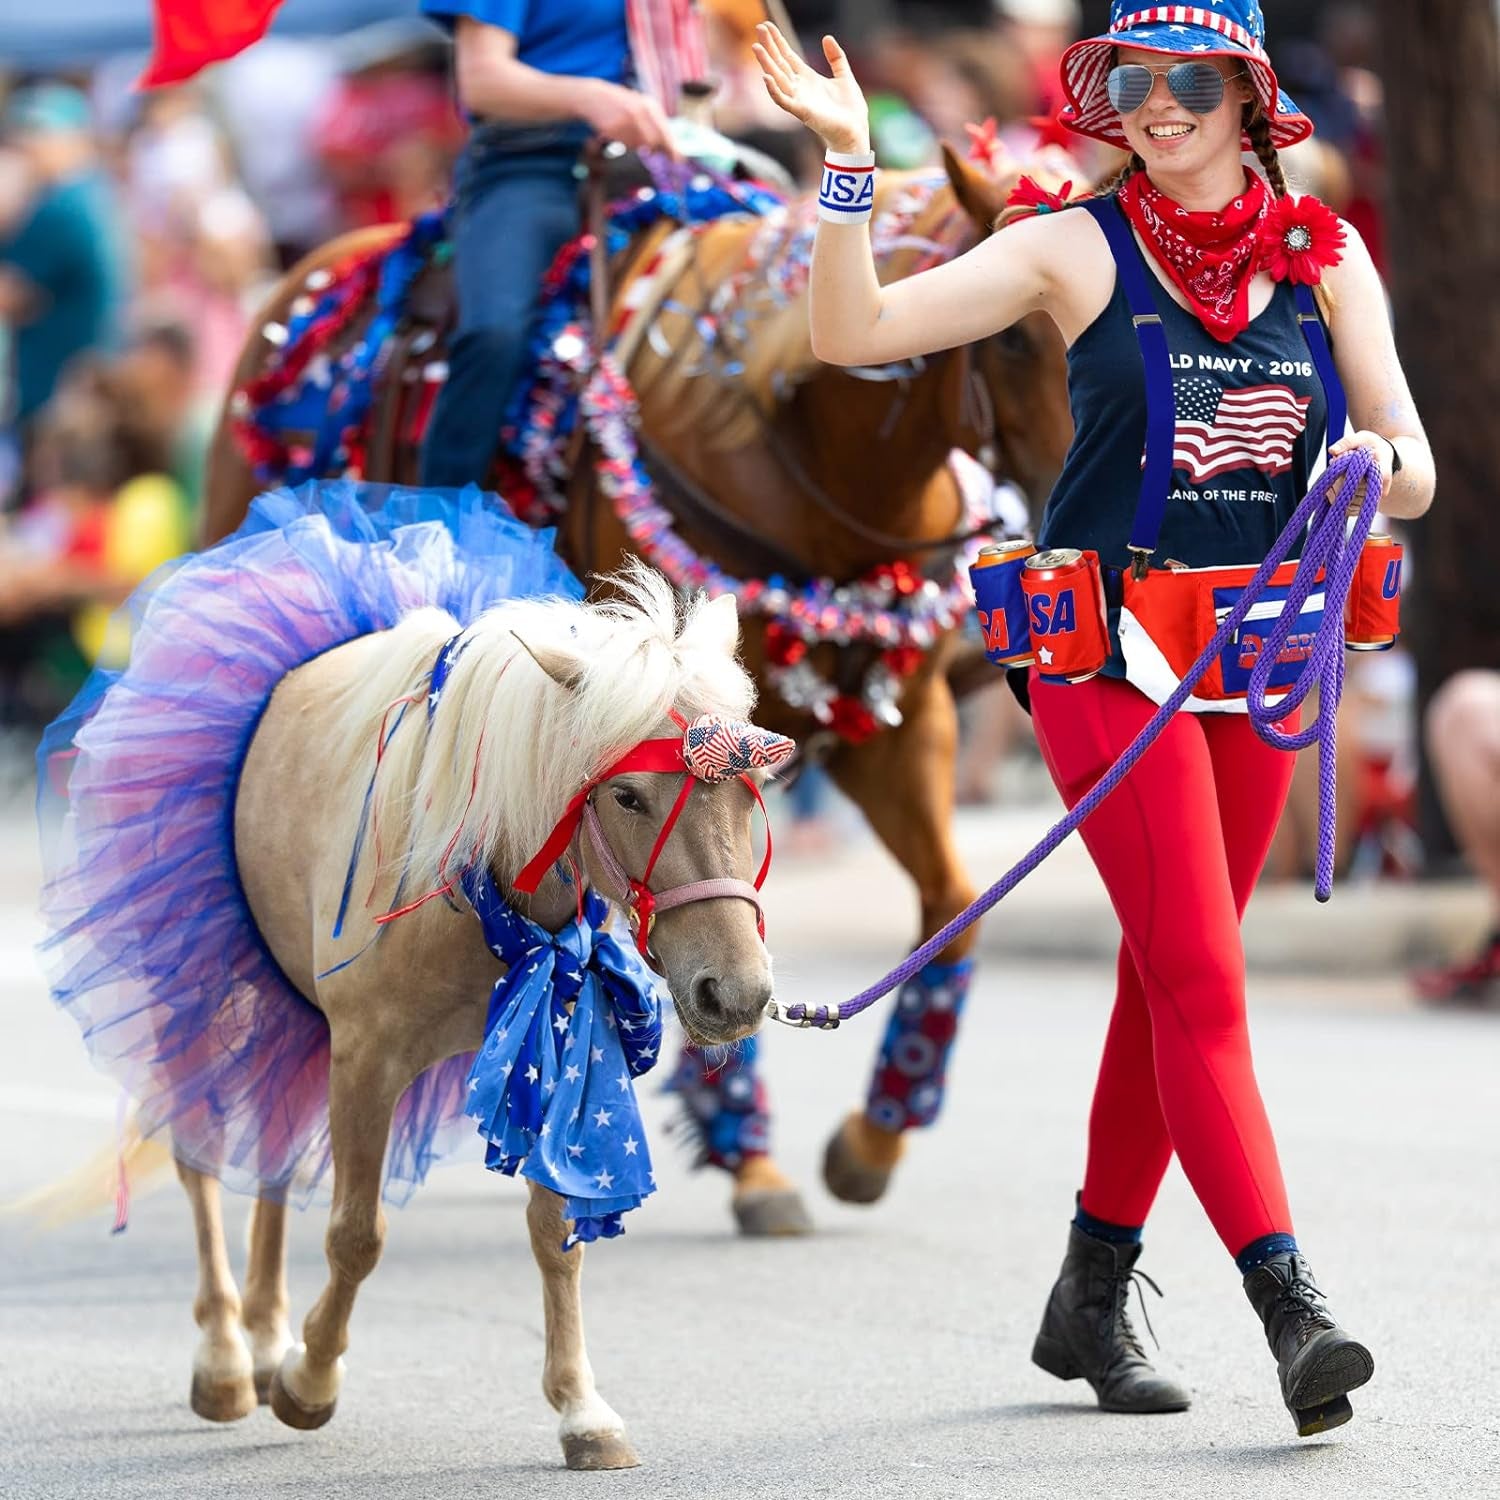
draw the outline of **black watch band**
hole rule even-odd
[[[1393,439],[1381,435],[1391,448],[1393,456],[1392,471],[1393,476],[1401,471],[1403,466],[1401,456]]]

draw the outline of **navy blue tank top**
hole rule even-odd
[[[1309,477],[1323,446],[1327,415],[1325,395],[1299,324],[1293,286],[1279,282],[1266,309],[1231,343],[1220,342],[1171,298],[1148,265],[1143,267],[1171,352],[1177,421],[1171,487],[1154,563],[1173,559],[1194,567],[1261,563],[1309,488]],[[1109,304],[1068,351],[1069,394],[1076,433],[1038,529],[1038,546],[1093,549],[1106,567],[1124,568],[1129,560],[1127,545],[1140,492],[1147,412],[1142,357],[1125,291],[1118,276]],[[1110,622],[1113,650],[1104,674],[1124,676],[1112,608]],[[1146,259],[1132,240],[1133,254]]]

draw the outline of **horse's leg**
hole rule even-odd
[[[568,1469],[595,1470],[635,1467],[640,1462],[626,1435],[622,1419],[597,1392],[584,1341],[580,1286],[584,1247],[580,1244],[565,1252],[562,1247],[569,1230],[560,1195],[530,1182],[527,1217],[533,1253],[542,1276],[545,1323],[545,1360],[542,1388],[550,1404],[561,1416],[559,1435]]]
[[[235,1421],[249,1414],[257,1405],[251,1355],[240,1329],[241,1301],[231,1273],[223,1229],[219,1181],[178,1161],[177,1172],[192,1205],[199,1262],[199,1283],[193,1314],[202,1335],[194,1360],[190,1402],[193,1412],[208,1420],[222,1422]]]
[[[945,677],[936,672],[907,692],[902,726],[842,751],[829,766],[840,788],[861,808],[876,833],[917,885],[921,910],[920,942],[928,939],[969,904],[975,894],[960,861],[952,831],[957,723],[956,709]],[[832,1194],[848,1202],[872,1203],[883,1194],[904,1148],[904,1131],[933,1123],[942,1104],[947,1059],[972,977],[971,951],[978,935],[972,929],[953,942],[899,992],[878,1057],[865,1107],[849,1116],[829,1143],[824,1162],[824,1178]]]
[[[410,1079],[406,1069],[393,1065],[399,1052],[388,1035],[367,1032],[356,1047],[343,1046],[335,1027],[329,1083],[329,1116],[334,1178],[332,1207],[324,1243],[330,1278],[303,1323],[303,1343],[291,1347],[271,1381],[269,1399],[274,1414],[289,1426],[310,1430],[324,1425],[333,1415],[345,1371],[342,1356],[348,1344],[348,1325],[358,1288],[379,1261],[387,1225],[380,1200],[383,1163],[396,1103]]]
[[[732,1208],[740,1231],[748,1236],[802,1235],[811,1232],[811,1220],[796,1188],[772,1157],[769,1148],[770,1117],[765,1088],[759,1072],[759,1038],[752,1037],[737,1045],[729,1055],[712,1054],[685,1042],[671,1086],[680,1098],[689,1129],[697,1139],[699,1163],[728,1172],[734,1181]]]
[[[257,1396],[262,1405],[267,1402],[272,1378],[292,1344],[289,1322],[289,1298],[286,1275],[286,1243],[287,1213],[284,1201],[261,1195],[252,1209],[249,1227],[249,1253],[244,1285],[242,1324],[250,1342]]]

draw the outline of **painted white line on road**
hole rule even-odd
[[[113,1093],[96,1093],[84,1090],[63,1088],[51,1089],[15,1086],[0,1088],[0,1112],[28,1114],[53,1114],[85,1119],[115,1120],[118,1096]]]

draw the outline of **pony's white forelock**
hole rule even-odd
[[[378,670],[349,685],[340,704],[347,737],[340,763],[355,768],[361,789],[374,769],[377,733],[386,713],[388,741],[380,762],[372,805],[385,863],[406,869],[402,892],[410,900],[444,884],[466,866],[488,866],[507,884],[536,853],[579,788],[642,739],[673,731],[663,723],[674,709],[689,720],[705,712],[746,719],[754,708],[754,685],[737,658],[738,627],[732,598],[681,600],[661,574],[634,560],[608,580],[612,597],[588,605],[557,598],[512,600],[489,610],[471,623],[429,723],[426,687],[439,650],[461,630],[453,616],[434,608],[416,609],[386,634]],[[577,680],[561,687],[536,658]],[[412,698],[394,731],[401,699]]]

